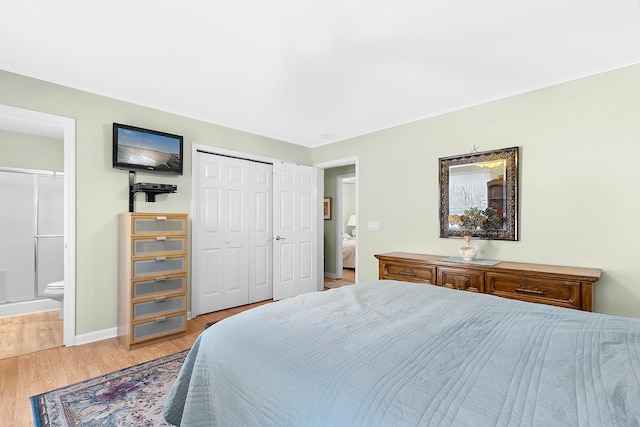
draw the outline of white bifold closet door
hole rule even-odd
[[[206,153],[198,152],[196,158],[196,191],[195,216],[193,222],[193,239],[192,316],[269,299],[273,297],[272,274],[272,165]]]

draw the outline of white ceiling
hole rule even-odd
[[[640,62],[640,0],[461,0],[457,1],[413,0],[375,1],[353,0],[235,0],[231,1],[115,0],[98,2],[82,0],[1,0],[0,29],[0,69],[10,71],[98,94],[309,147],[323,145],[519,93]]]

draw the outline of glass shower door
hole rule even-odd
[[[37,175],[37,215],[35,241],[36,253],[36,269],[37,297],[43,297],[47,284],[64,279],[64,180],[61,174],[55,175]]]
[[[35,194],[34,175],[28,174],[0,171],[0,202],[2,206],[0,210],[0,303],[25,301],[34,299],[34,277],[35,273],[34,262],[34,246]]]

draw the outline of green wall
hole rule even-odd
[[[309,149],[1,71],[0,76],[0,103],[76,119],[76,215],[77,335],[116,327],[117,263],[117,213],[128,210],[128,173],[111,168],[111,122],[118,122],[185,135],[185,172],[180,178],[139,174],[136,180],[177,184],[178,193],[160,196],[155,204],[144,202],[144,196],[136,198],[136,211],[191,212],[191,143],[202,144],[305,164],[315,164],[358,156],[359,217],[361,224],[378,220],[381,229],[377,233],[358,226],[358,249],[359,281],[377,279],[376,252],[401,251],[454,255],[460,240],[438,238],[438,158],[470,152],[475,144],[482,150],[520,146],[520,241],[477,241],[481,258],[603,268],[602,280],[595,286],[595,311],[640,318],[640,274],[632,253],[628,253],[638,238],[632,225],[635,213],[640,211],[640,197],[635,185],[640,179],[637,161],[640,156],[640,64],[404,125],[327,146]]]
[[[633,251],[628,253],[637,240],[638,233],[633,227],[634,215],[640,211],[640,193],[637,188],[640,177],[640,64],[492,102],[337,143],[312,149],[312,161],[317,164],[333,160],[358,156],[359,202],[360,224],[379,220],[380,232],[374,232],[359,226],[359,282],[377,279],[377,263],[374,254],[392,251],[404,251],[453,256],[461,240],[439,238],[438,217],[439,205],[438,158],[469,153],[476,144],[480,151],[516,146],[520,147],[520,241],[476,241],[480,258],[601,268],[604,273],[595,288],[595,311],[631,317],[640,317],[640,270]]]
[[[284,160],[306,165],[310,164],[310,149],[206,123],[191,119],[6,72],[0,70],[0,104],[72,118],[76,121],[76,334],[80,335],[117,327],[117,214],[128,211],[128,172],[112,169],[112,123],[116,122],[183,135],[185,156],[184,175],[179,177],[137,173],[136,182],[157,182],[177,185],[178,193],[158,196],[155,203],[146,203],[143,195],[136,196],[136,212],[191,212],[191,145],[194,143]]]
[[[57,139],[5,131],[0,130],[0,167],[6,167],[22,169],[30,169],[48,171],[63,172],[64,160],[64,142]]]

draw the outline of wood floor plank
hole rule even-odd
[[[33,422],[29,397],[68,385],[102,375],[190,348],[197,337],[204,329],[206,323],[219,320],[271,301],[267,301],[199,316],[187,322],[187,332],[184,336],[129,351],[115,338],[73,347],[57,347],[13,357],[8,357],[0,360],[0,427],[19,426],[32,426]],[[0,323],[0,331],[9,323]],[[0,337],[4,337],[10,332],[1,332]],[[49,334],[44,326],[43,336]],[[21,334],[16,332],[13,337]],[[23,319],[13,320],[17,322]]]

